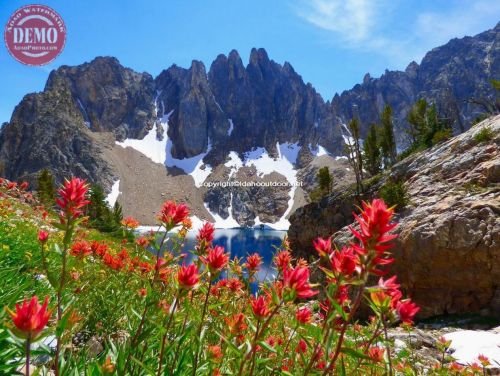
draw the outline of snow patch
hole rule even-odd
[[[142,140],[136,139],[131,139],[127,138],[122,142],[116,141],[115,143],[123,148],[130,147],[138,151],[150,159],[155,163],[165,164],[166,156],[166,152],[167,138],[165,129],[163,140],[158,140],[157,135],[157,130],[158,124],[155,125],[146,135]]]
[[[77,102],[82,112],[82,113],[84,120],[84,124],[89,128],[91,127],[91,123],[88,115],[80,99],[78,98],[77,97]]]
[[[315,148],[310,145],[309,144],[309,148],[311,152],[314,157],[319,157],[325,155],[329,155],[328,151],[322,146],[318,144]]]
[[[114,206],[118,198],[118,197],[121,193],[119,190],[119,188],[120,180],[118,180],[112,184],[111,192],[107,195],[106,199],[105,199],[109,206],[112,207]]]
[[[228,119],[230,125],[227,133],[227,136],[230,136],[232,134],[234,127],[232,119]]]
[[[232,212],[232,205],[233,195],[231,192],[230,203],[230,204],[228,208],[229,215],[226,219],[222,218],[219,214],[211,212],[207,203],[204,203],[204,205],[207,210],[213,217],[215,221],[214,227],[224,229],[238,228],[241,227],[238,223],[233,217]]]
[[[463,330],[444,335],[445,338],[452,341],[450,348],[455,351],[451,355],[461,364],[467,364],[477,361],[478,354],[482,354],[489,358],[491,364],[500,363],[500,334],[484,331]]]
[[[168,167],[176,167],[181,169],[187,174],[191,175],[195,182],[195,187],[200,187],[205,180],[212,171],[211,166],[204,164],[203,159],[211,149],[210,140],[208,145],[207,152],[188,158],[178,159],[174,158],[171,153],[173,144],[171,139],[168,138],[168,121],[174,110],[165,114],[165,108],[163,102],[161,102],[161,111],[162,115],[155,124],[154,128],[150,130],[142,140],[134,139],[127,139],[122,142],[116,141],[116,144],[125,148],[130,146],[152,160],[153,162],[162,164]],[[163,140],[157,139],[157,131],[160,125],[163,127]],[[155,113],[159,115],[157,100],[155,100]]]

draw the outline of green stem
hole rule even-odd
[[[179,353],[181,345],[181,341],[179,341],[176,348],[175,353],[174,359],[172,365],[170,369],[170,373],[168,374],[172,375],[174,374],[175,368],[179,355]],[[182,333],[183,333],[186,327],[188,318],[187,315],[184,318],[181,331],[179,332]],[[194,296],[194,294],[191,294],[190,303],[191,304],[192,304]]]
[[[334,354],[332,358],[328,367],[326,367],[322,375],[325,376],[329,373],[331,373],[340,354],[347,329],[355,314],[360,305],[366,283],[367,276],[365,276],[363,284],[361,285],[351,311],[347,319],[343,324],[335,350]]]
[[[26,341],[26,361],[25,365],[26,371],[26,376],[30,376],[30,351],[31,341],[29,337]]]
[[[172,320],[180,298],[179,292],[175,298],[174,304],[167,323],[165,330],[165,332],[162,337],[161,347],[160,352],[158,366],[157,376],[160,376],[161,374],[163,363],[163,358],[166,342],[168,331],[173,320]]]
[[[213,279],[211,278],[210,278],[208,287],[202,311],[202,314],[200,324],[197,333],[196,338],[199,339],[195,355],[193,367],[192,376],[195,376],[197,370],[199,353],[201,346],[202,342],[201,338],[200,338],[207,307],[211,288]]]
[[[62,262],[62,266],[59,284],[57,292],[57,325],[59,325],[62,319],[62,296],[65,283],[65,276],[66,272],[67,256],[69,245],[71,241],[73,229],[71,216],[67,214],[66,217],[67,219],[63,243]],[[61,333],[56,336],[57,343],[56,343],[55,366],[55,376],[59,376],[59,366],[61,346]]]
[[[319,353],[319,352],[321,348],[321,343],[317,343],[312,354],[308,364],[304,372],[304,376],[307,376],[310,372],[314,363],[315,359]],[[323,334],[323,339],[322,344],[326,343],[328,336],[329,338],[330,330],[330,326],[326,324],[328,321],[325,317],[322,330]]]
[[[388,335],[387,328],[387,324],[384,316],[382,316],[382,318],[384,333],[385,342],[388,359],[389,376],[392,376],[393,373],[392,366],[391,354]]]
[[[255,358],[257,346],[257,341],[262,333],[267,329],[272,319],[278,311],[281,306],[283,302],[280,302],[271,313],[259,330],[259,324],[257,327],[256,334],[253,341],[251,351],[245,358],[240,366],[239,375],[242,375],[243,367],[247,359],[251,356],[251,367],[249,375],[253,374],[255,363]],[[259,320],[258,324],[261,322]]]
[[[136,348],[138,337],[142,334],[142,330],[145,323],[147,311],[148,311],[148,305],[147,298],[145,304],[144,308],[139,325],[131,341],[131,347],[129,352],[128,353],[124,368],[124,371],[127,373],[130,362],[132,354],[132,350]]]

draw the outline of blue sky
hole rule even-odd
[[[387,69],[404,69],[411,60],[420,61],[426,51],[445,43],[451,38],[472,35],[493,27],[500,19],[500,2],[496,0],[236,0],[45,0],[40,2],[54,8],[65,20],[68,32],[65,50],[52,64],[42,67],[28,67],[17,62],[8,53],[3,42],[0,48],[0,123],[9,120],[13,109],[26,93],[43,90],[49,71],[61,65],[76,65],[100,55],[116,56],[124,66],[156,75],[173,64],[188,67],[194,58],[203,61],[208,69],[214,58],[220,53],[228,54],[231,49],[237,49],[246,65],[251,47],[264,47],[272,59],[280,63],[289,61],[306,82],[310,82],[327,99],[361,81],[366,72],[377,78]],[[3,26],[16,8],[33,2],[11,0],[0,3],[0,22]]]

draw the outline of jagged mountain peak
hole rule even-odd
[[[296,166],[305,166],[314,158],[313,153],[342,155],[344,146],[340,123],[349,121],[356,110],[361,120],[363,138],[369,124],[378,121],[379,114],[386,104],[392,105],[399,146],[405,143],[406,116],[411,105],[421,97],[440,104],[440,110],[456,122],[456,131],[465,130],[479,111],[467,101],[472,97],[494,97],[488,80],[500,77],[500,36],[497,28],[470,38],[455,40],[428,53],[420,65],[412,61],[404,71],[386,71],[379,79],[366,75],[362,83],[333,97],[332,102],[326,102],[310,83],[306,83],[288,61],[281,64],[271,60],[264,48],[253,48],[245,66],[237,50],[231,50],[228,55],[218,55],[207,70],[201,61],[195,60],[186,68],[173,65],[163,71],[155,78],[122,66],[116,58],[100,57],[78,66],[63,66],[51,73],[44,92],[26,96],[13,113],[12,120],[0,130],[0,173],[11,179],[31,178],[44,166],[58,171],[56,175],[58,179],[71,174],[79,175],[109,187],[114,173],[93,145],[92,137],[99,139],[99,133],[113,133],[113,141],[150,142],[158,146],[159,154],[154,159],[155,164],[165,159],[167,144],[169,158],[196,164],[203,172],[198,176],[208,176],[212,168],[222,175],[225,163],[236,155],[240,157],[255,150],[264,151],[273,159],[290,144],[298,154]],[[219,214],[226,213],[230,195],[220,202]],[[238,197],[238,208],[247,205],[249,198]]]

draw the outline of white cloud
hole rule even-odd
[[[373,23],[376,19],[376,12],[377,6],[376,1],[366,0],[312,0],[303,2],[299,6],[298,11],[299,15],[312,24],[321,29],[333,32],[339,34],[343,39],[356,43],[367,39],[374,25]]]
[[[403,66],[413,60],[419,61],[428,50],[443,44],[453,38],[476,34],[494,26],[500,18],[500,2],[493,0],[457,0],[448,2],[445,9],[430,11],[422,11],[410,17],[413,21],[405,23],[400,21],[401,13],[412,8],[400,1],[375,0],[295,0],[297,15],[312,25],[327,33],[328,38],[335,37],[333,41],[342,45],[341,47],[377,53],[385,56],[397,64]]]
[[[476,0],[464,3],[460,1],[455,8],[451,9],[447,12],[423,12],[417,15],[415,26],[415,30],[422,39],[428,39],[440,43],[444,43],[450,39],[467,35],[473,35],[486,29],[493,26],[500,18],[500,2],[487,0]]]

